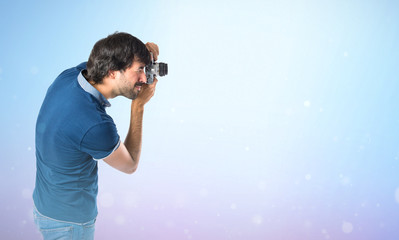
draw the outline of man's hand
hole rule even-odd
[[[156,44],[151,42],[148,42],[145,44],[148,50],[153,53],[154,61],[157,61],[159,53],[159,49],[157,45]]]
[[[141,88],[141,90],[136,99],[132,101],[132,105],[140,106],[141,107],[149,101],[153,96],[155,92],[156,85],[158,81],[155,77],[154,80],[153,84],[143,84]]]
[[[153,96],[155,92],[155,88],[158,81],[155,77],[154,80],[153,84],[143,84],[141,90],[136,99],[132,101],[132,107],[143,107]],[[153,53],[154,61],[156,61],[158,57],[159,53],[159,49],[157,45],[156,44],[151,42],[146,42],[146,46],[149,51]]]

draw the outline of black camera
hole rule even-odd
[[[161,77],[167,75],[168,73],[168,67],[167,63],[158,62],[160,63],[158,63],[154,61],[152,52],[151,55],[151,63],[145,67],[146,76],[147,80],[147,84],[152,84],[154,80],[154,77],[161,76]]]

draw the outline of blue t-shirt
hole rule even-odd
[[[97,217],[97,208],[96,199],[98,190],[97,161],[106,157],[116,150],[120,143],[120,139],[115,125],[112,118],[105,112],[105,107],[110,105],[103,95],[99,92],[85,80],[81,72],[87,67],[85,62],[76,67],[66,70],[59,75],[49,88],[39,113],[36,125],[36,160],[37,164],[36,183],[33,195],[33,200],[38,211],[42,214],[53,219],[78,223],[85,223]]]

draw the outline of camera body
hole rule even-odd
[[[160,77],[167,75],[168,73],[168,64],[166,63],[159,62],[159,63],[154,61],[153,59],[153,55],[151,52],[151,60],[150,64],[145,67],[145,71],[147,80],[147,84],[152,84],[154,80],[155,77],[162,76]]]

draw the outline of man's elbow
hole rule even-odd
[[[138,167],[138,165],[133,159],[132,157],[131,161],[132,160],[131,164],[132,163],[130,167],[129,165],[129,168],[124,171],[125,173],[130,175],[134,173],[134,171],[135,173]]]
[[[137,166],[130,168],[123,172],[125,172],[125,173],[130,175],[134,173],[135,171],[136,173],[137,167]]]

